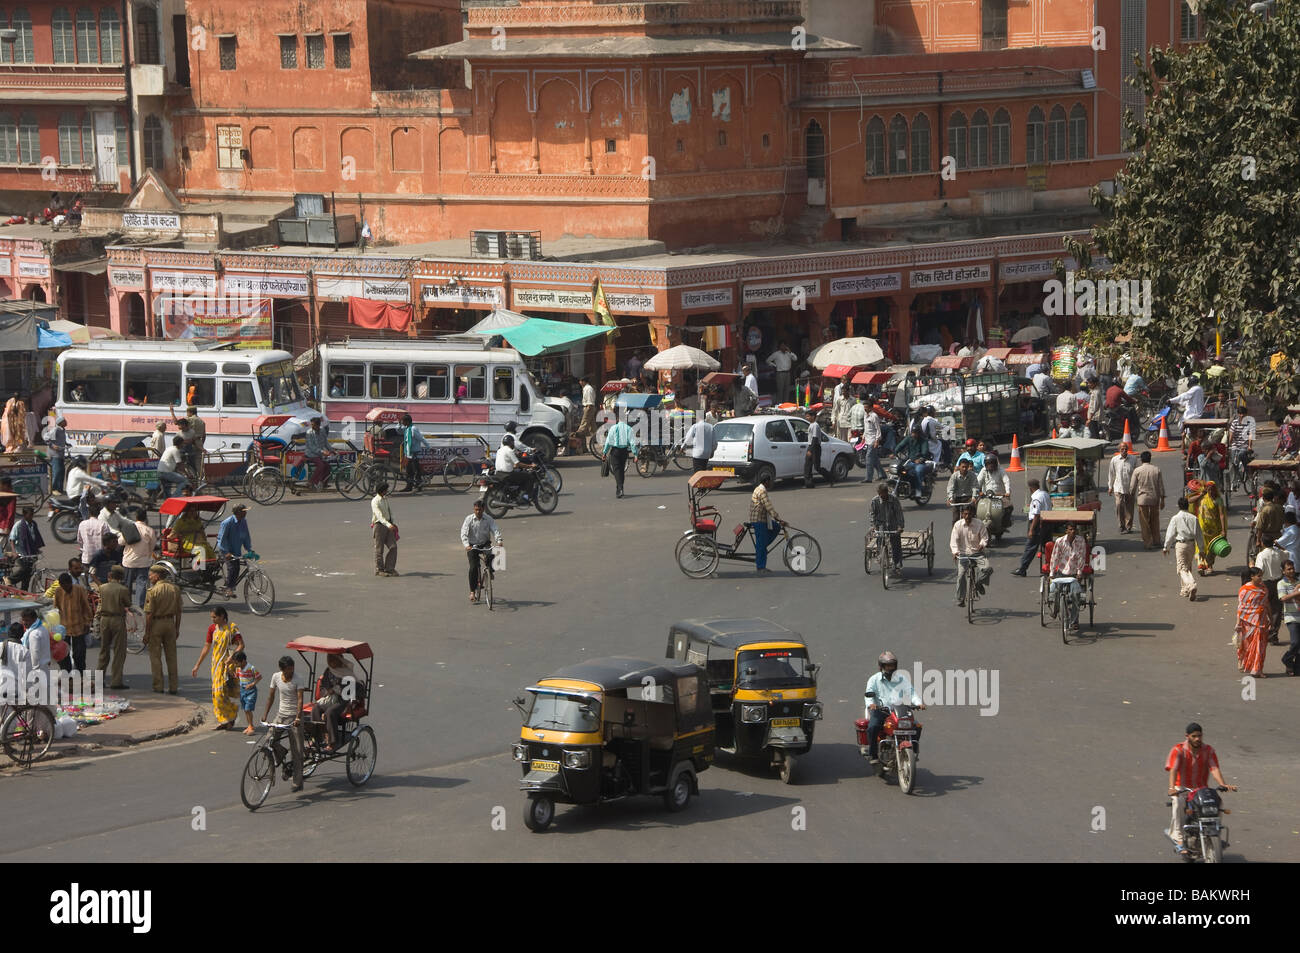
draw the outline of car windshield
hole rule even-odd
[[[560,694],[547,691],[532,691],[530,704],[525,719],[525,727],[538,730],[553,730],[573,732],[594,732],[600,729],[600,704],[597,699],[587,696]]]
[[[739,441],[749,441],[753,434],[753,425],[748,423],[725,422],[714,425],[714,437],[716,442]]]
[[[293,372],[292,363],[288,360],[265,365],[258,369],[257,377],[262,395],[264,406],[269,409],[301,401],[300,392]]]
[[[811,676],[806,672],[809,662],[806,651],[800,648],[748,650],[739,652],[737,668],[738,678],[736,687],[751,688],[767,688],[811,685]]]

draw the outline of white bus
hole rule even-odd
[[[423,432],[468,432],[483,435],[495,448],[507,422],[516,421],[521,440],[540,451],[548,461],[555,457],[557,448],[566,438],[568,427],[567,400],[548,403],[517,351],[511,348],[493,348],[487,335],[450,335],[438,339],[406,342],[354,340],[318,346],[321,410],[337,429],[349,419],[362,423],[368,411],[376,407],[404,408]]]
[[[316,413],[305,403],[294,375],[292,355],[282,350],[240,349],[220,342],[150,341],[94,341],[65,350],[58,358],[59,388],[54,410],[67,419],[69,443],[76,452],[89,453],[103,434],[115,432],[150,432],[158,422],[185,415],[187,400],[195,405],[207,429],[206,451],[247,450],[256,418],[268,414],[286,414],[308,419]]]

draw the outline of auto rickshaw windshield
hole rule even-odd
[[[809,661],[805,650],[793,648],[745,650],[738,653],[737,668],[737,687],[756,688],[807,685],[813,684],[807,671]]]
[[[525,714],[525,727],[532,729],[589,733],[600,730],[601,722],[601,706],[599,700],[592,696],[561,693],[529,689],[530,702]]]

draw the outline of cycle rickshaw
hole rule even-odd
[[[398,480],[405,481],[405,462],[402,458],[402,417],[408,412],[395,408],[373,408],[367,413],[363,453],[356,464],[357,484],[365,495],[372,495],[381,482],[395,487]],[[481,435],[456,433],[435,435],[430,439],[437,441],[456,441],[449,450],[428,444],[415,453],[422,483],[430,484],[440,476],[446,488],[464,493],[475,484],[482,463],[472,457],[476,448],[481,451],[482,459],[487,459],[489,444]]]
[[[735,477],[729,471],[707,470],[694,473],[688,481],[688,504],[691,528],[685,532],[676,545],[675,558],[682,572],[691,578],[704,578],[714,573],[721,559],[754,563],[756,559],[753,530],[749,523],[736,524],[732,541],[719,541],[717,536],[722,516],[716,508],[702,503],[705,496]],[[782,560],[788,569],[798,575],[812,575],[820,565],[821,551],[818,542],[808,533],[782,523],[779,533],[773,536],[766,549],[769,555],[778,544],[782,547]],[[745,539],[750,539],[750,552],[744,552]]]
[[[19,496],[19,508],[29,505],[39,510],[51,494],[51,479],[49,462],[44,456],[29,450],[12,453],[0,453],[0,477],[10,478],[14,492]]]
[[[864,570],[868,575],[872,573],[872,563],[878,561],[883,588],[888,589],[890,584],[889,569],[894,568],[901,574],[902,566],[893,567],[892,547],[885,538],[891,531],[873,529],[866,534],[864,540]],[[910,557],[924,558],[927,565],[927,575],[932,575],[935,557],[934,525],[932,520],[927,528],[914,531],[900,530],[901,554],[904,560]]]
[[[1050,495],[1053,507],[1068,510],[1099,510],[1101,505],[1096,476],[1097,466],[1103,457],[1107,444],[1105,440],[1082,437],[1068,437],[1040,441],[1023,446],[1023,460],[1025,468],[1046,467],[1042,486]]]
[[[614,410],[620,420],[629,420],[635,412],[641,417],[643,425],[634,427],[638,434],[645,434],[648,439],[639,447],[635,462],[636,471],[643,477],[653,476],[657,469],[667,471],[671,461],[682,471],[690,471],[692,467],[691,456],[669,440],[664,440],[672,435],[664,433],[666,422],[659,414],[664,400],[661,394],[619,393],[614,402]]]
[[[1055,539],[1064,534],[1067,523],[1075,523],[1079,537],[1083,538],[1089,554],[1089,559],[1077,580],[1083,590],[1079,600],[1078,621],[1082,624],[1083,611],[1086,607],[1089,627],[1093,625],[1096,602],[1095,587],[1095,575],[1090,561],[1097,534],[1097,510],[1048,510],[1041,514],[1048,537],[1040,547],[1040,625],[1046,627],[1050,619],[1061,621],[1063,642],[1069,644],[1069,622],[1063,599],[1068,597],[1068,588],[1051,586],[1050,570]]]
[[[167,567],[169,581],[173,582],[192,605],[200,606],[209,602],[223,582],[222,576],[224,568],[208,539],[216,535],[196,530],[187,532],[183,525],[188,514],[203,522],[205,513],[223,510],[229,501],[225,498],[213,496],[170,497],[159,508],[159,517],[175,517],[159,529],[160,553],[158,562]],[[258,557],[254,552],[237,557],[240,564],[233,589],[242,583],[244,601],[250,611],[259,616],[266,616],[274,609],[275,591],[269,575],[257,565]]]
[[[255,434],[250,446],[250,464],[244,480],[244,492],[252,500],[263,505],[270,505],[280,501],[287,490],[297,495],[309,482],[313,465],[306,458],[305,435],[297,435],[287,440],[277,434],[293,417],[289,415],[263,415],[254,422]],[[346,450],[334,449],[327,459],[335,489],[347,500],[360,500],[366,493],[358,474],[356,448],[348,442]]]
[[[0,742],[6,755],[17,764],[26,767],[45,755],[54,739],[56,712],[49,704],[24,704],[0,704]],[[16,701],[22,701],[17,680],[27,674],[25,668],[8,659],[7,646],[14,643],[0,643],[0,683],[4,690],[0,698],[7,696]],[[7,630],[13,614],[29,608],[38,612],[47,607],[45,603],[19,597],[0,597],[0,612]]]
[[[303,736],[303,778],[312,777],[322,764],[343,760],[348,781],[356,787],[364,786],[373,775],[377,758],[377,742],[373,728],[361,722],[368,714],[368,704],[373,687],[373,653],[369,643],[302,635],[288,643],[285,648],[297,651],[307,669],[307,683],[311,690],[301,713]],[[241,780],[241,800],[250,811],[259,808],[268,797],[278,771],[284,780],[289,780],[293,773],[291,750],[283,736],[290,726],[267,724],[267,730],[248,759]],[[329,739],[325,722],[313,720],[313,700],[321,695],[325,664],[318,675],[317,665],[322,655],[349,655],[358,670],[355,679],[345,679],[338,692],[345,706],[338,718],[339,738]]]

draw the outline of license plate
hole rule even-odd
[[[530,767],[532,771],[554,773],[558,773],[560,769],[560,765],[558,761],[545,761],[533,760]]]
[[[910,730],[897,730],[894,732],[894,736],[899,737],[910,737],[914,736],[917,732]]]
[[[788,717],[784,718],[775,718],[771,720],[772,727],[799,727],[801,723],[801,719],[797,717]]]

